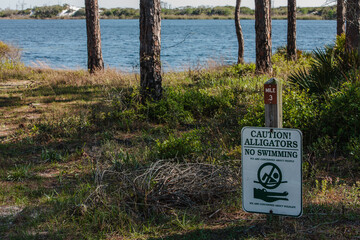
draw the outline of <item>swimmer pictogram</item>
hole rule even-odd
[[[279,167],[276,165],[272,163],[266,163],[262,165],[261,166],[258,171],[257,174],[258,181],[255,181],[255,183],[259,183],[264,187],[267,189],[274,189],[278,187],[281,183],[285,183],[288,181],[282,181],[282,173]]]
[[[288,192],[268,192],[267,189],[273,189],[277,188],[280,184],[285,183],[287,183],[287,181],[282,181],[282,173],[279,167],[273,163],[266,163],[262,165],[259,167],[257,174],[258,181],[253,182],[258,183],[266,189],[258,189],[254,188],[254,198],[260,199],[266,202],[272,202],[280,200],[283,200],[288,201],[288,199],[284,197],[288,196]]]

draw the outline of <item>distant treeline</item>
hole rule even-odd
[[[208,6],[192,7],[189,6],[177,8],[169,8],[167,4],[163,4],[162,11],[162,18],[167,19],[232,19],[234,16],[235,7],[231,6],[227,6],[207,7]],[[25,10],[12,10],[6,9],[0,11],[0,17],[5,18],[34,18],[38,19],[53,18],[85,18],[85,12],[84,8],[78,9],[74,9],[66,4],[62,6],[59,5],[29,8]],[[297,9],[298,19],[336,19],[336,6],[328,6],[324,7],[305,7]],[[135,19],[140,17],[139,9],[127,8],[115,8],[107,9],[101,8],[101,18],[122,19]],[[280,7],[272,9],[272,14],[273,18],[286,18],[287,14],[287,7]],[[247,18],[251,19],[254,18],[254,10],[247,7],[242,7],[241,12],[242,18]]]

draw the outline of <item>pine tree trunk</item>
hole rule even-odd
[[[347,0],[346,13],[346,44],[347,50],[355,50],[357,49],[360,53],[360,0]]]
[[[104,64],[102,55],[101,44],[101,37],[100,26],[99,13],[98,0],[85,0],[86,21],[87,33],[87,38],[88,60],[88,68],[91,74],[97,71],[104,69]]]
[[[339,35],[339,36],[345,32],[345,7],[344,0],[337,0],[337,35]]]
[[[288,0],[288,18],[287,47],[287,56],[289,60],[291,60],[296,61],[297,59],[296,37],[296,0]]]
[[[272,45],[271,36],[271,31],[270,0],[255,0],[255,20],[256,42],[256,73],[272,73],[271,54]]]
[[[244,63],[244,41],[243,34],[240,22],[240,12],[241,0],[236,0],[235,17],[235,23],[236,31],[238,42],[238,59],[237,63],[240,64]]]
[[[161,45],[161,19],[160,12],[161,14],[160,0],[140,0],[140,59],[141,91],[142,100],[143,102],[147,100],[154,101],[161,99],[162,95],[162,90],[161,63],[160,59]]]

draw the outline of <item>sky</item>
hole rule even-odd
[[[0,0],[0,8],[3,9],[7,8],[20,10],[36,6],[53,5],[59,4],[62,5],[66,3],[72,5],[80,7],[84,7],[84,0]],[[234,0],[162,0],[166,2],[171,5],[172,8],[184,6],[221,6],[230,5],[234,6],[236,1]],[[98,0],[100,7],[109,8],[124,7],[139,8],[139,0]],[[302,7],[306,7],[321,6],[325,4],[326,0],[297,0],[297,6]],[[247,7],[254,8],[254,0],[242,0],[242,5]],[[288,0],[273,0],[275,7],[282,6],[286,6]]]

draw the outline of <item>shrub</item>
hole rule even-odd
[[[65,160],[69,157],[68,154],[69,153],[62,154],[59,152],[53,149],[51,149],[43,148],[41,154],[41,160],[45,162],[49,162],[52,163],[57,162],[61,162]]]
[[[188,157],[197,153],[201,152],[202,148],[201,137],[199,130],[195,130],[188,132],[179,137],[175,137],[172,133],[167,140],[161,141],[156,139],[156,144],[150,155],[154,159],[170,159],[175,158],[182,159]]]
[[[85,17],[86,15],[85,10],[86,9],[82,8],[80,9],[74,13],[73,17]]]
[[[15,67],[20,65],[20,51],[19,49],[12,46],[4,43],[5,42],[0,41],[0,69],[5,68],[9,69],[13,69]]]
[[[142,114],[146,115],[149,120],[154,121],[160,123],[167,123],[171,126],[174,127],[180,124],[188,124],[194,121],[192,113],[185,108],[184,103],[184,96],[180,89],[167,88],[164,97],[160,101],[156,102],[148,102],[142,110]]]
[[[283,126],[286,128],[294,128],[301,129],[305,136],[311,136],[316,128],[316,124],[314,124],[318,117],[320,109],[319,108],[318,102],[315,98],[309,97],[305,91],[299,91],[295,89],[286,89],[283,94]]]
[[[36,7],[33,9],[33,13],[32,17],[37,18],[42,18],[40,19],[46,18],[50,18],[55,17],[62,11],[66,9],[66,5],[62,6],[58,5],[56,5],[52,6]]]
[[[228,68],[226,68],[225,73],[232,77],[239,77],[243,76],[247,74],[254,74],[255,72],[256,65],[253,63],[249,63],[251,64],[238,64]]]
[[[360,83],[358,82],[356,83],[345,83],[342,87],[340,91],[335,93],[330,96],[330,100],[324,104],[322,112],[321,112],[319,128],[320,128],[322,133],[333,137],[340,147],[344,150],[344,148],[350,140],[359,136],[360,128]]]
[[[316,159],[321,160],[330,156],[333,156],[336,151],[336,144],[334,144],[334,140],[330,137],[327,135],[324,136],[324,135],[317,138],[312,143],[309,147],[309,149],[312,154]]]
[[[304,135],[309,136],[313,132],[316,127],[315,122],[318,117],[320,111],[316,100],[308,96],[306,92],[293,89],[288,89],[284,90],[283,95],[283,128],[295,128],[299,129],[304,132]],[[247,126],[254,126],[263,127],[265,124],[265,109],[262,95],[258,94],[257,96],[254,96],[243,117],[239,122],[242,127]]]
[[[150,120],[161,123],[167,123],[173,127],[179,124],[189,124],[194,123],[195,119],[200,120],[205,117],[212,117],[220,111],[230,108],[234,102],[235,99],[234,90],[220,87],[212,91],[205,89],[199,89],[195,88],[187,89],[187,91],[180,87],[178,88],[170,87],[165,89],[164,97],[159,102],[148,102],[141,111]]]
[[[0,17],[5,17],[3,18],[7,17],[10,17],[17,14],[19,12],[16,10],[4,9],[6,10],[0,11]]]
[[[263,102],[263,98],[261,94],[257,94],[252,96],[252,99],[249,99],[249,104],[246,110],[246,113],[239,120],[239,125],[242,127],[249,126],[260,127],[264,127],[265,125],[265,107]]]
[[[140,103],[140,94],[138,89],[128,88],[130,89],[116,89],[114,88],[108,92],[108,101],[112,104],[104,104],[102,103],[94,105],[91,109],[89,118],[91,125],[98,127],[102,130],[105,126],[108,129],[114,129],[114,128],[123,130],[128,131],[136,129],[145,122],[146,118],[141,112],[144,107]]]
[[[351,137],[349,141],[347,145],[346,144],[346,149],[350,158],[351,159],[358,163],[359,166],[360,160],[360,137]]]
[[[301,88],[307,90],[311,94],[315,94],[323,97],[330,92],[334,92],[341,87],[342,83],[346,82],[349,78],[359,73],[360,65],[359,53],[356,51],[351,52],[345,51],[345,35],[338,37],[334,46],[327,46],[324,50],[318,49],[313,52],[313,59],[309,70],[303,68],[292,74],[289,78],[290,81]]]

